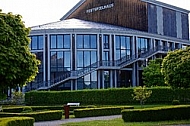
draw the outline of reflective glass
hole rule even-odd
[[[83,48],[83,35],[77,35],[76,42],[77,48]]]
[[[97,62],[97,55],[96,51],[91,51],[91,64]]]
[[[127,37],[126,39],[127,49],[131,49],[130,38],[131,37]]]
[[[71,40],[70,35],[64,35],[64,48],[71,48]]]
[[[97,39],[96,35],[91,35],[91,48],[95,49],[96,47],[97,49]]]
[[[109,49],[109,35],[104,35],[103,38],[104,49]]]
[[[32,48],[33,50],[38,49],[37,45],[38,46],[37,42],[38,40],[37,41],[37,36],[32,36],[32,43],[31,41]]]
[[[56,52],[51,52],[51,66],[56,66],[56,62],[57,56]]]
[[[92,73],[91,74],[91,81],[97,81],[97,71],[96,71]]]
[[[84,48],[90,48],[90,42],[89,35],[84,35]]]
[[[90,51],[84,51],[84,67],[88,66],[89,64],[90,66]]]
[[[57,35],[57,48],[63,48],[63,35]]]
[[[56,35],[52,35],[50,36],[51,48],[56,48]]]
[[[116,43],[116,49],[120,49],[120,36],[116,36],[115,38],[116,40],[115,45]]]
[[[121,38],[121,47],[122,49],[126,49],[126,45],[125,38],[123,35]]]
[[[83,51],[78,51],[77,54],[77,67],[83,67]]]
[[[38,41],[39,39],[38,44],[38,49],[41,49],[39,50],[43,49],[43,45],[44,41],[43,40],[43,36],[38,36]]]
[[[63,63],[63,52],[57,52],[57,61],[58,67],[63,67],[64,66]]]
[[[116,50],[116,60],[117,60],[121,58],[120,55],[120,50]]]
[[[108,61],[109,61],[109,52],[108,51],[104,51],[103,54],[103,60]]]
[[[71,63],[70,52],[64,52],[64,67],[70,67],[71,65]]]

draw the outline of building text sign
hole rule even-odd
[[[98,11],[105,10],[106,9],[113,8],[114,7],[114,3],[110,3],[112,4],[109,4],[97,7],[86,10],[86,13],[92,13]]]

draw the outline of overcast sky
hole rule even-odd
[[[14,14],[18,14],[22,15],[24,21],[26,26],[28,27],[38,25],[55,21],[57,21],[67,12],[80,0],[0,0],[0,9],[2,9],[4,13],[11,12]],[[158,0],[162,2],[163,2],[176,6],[189,10],[190,10],[190,0]]]

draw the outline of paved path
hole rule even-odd
[[[60,124],[63,124],[71,122],[81,122],[85,121],[100,120],[109,120],[117,118],[121,118],[123,116],[119,115],[114,115],[112,116],[105,116],[95,117],[81,118],[75,118],[67,119],[59,120],[51,121],[37,122],[34,123],[34,126],[60,126]]]
[[[122,118],[122,116],[120,115],[115,115],[111,116],[104,116],[94,117],[80,118],[74,118],[66,119],[51,121],[36,122],[35,121],[34,126],[61,126],[59,125],[67,123],[72,122],[81,122],[85,121],[100,120],[109,120],[118,118]],[[190,126],[190,124],[185,124],[187,125],[167,125],[170,126]]]

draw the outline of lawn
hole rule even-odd
[[[89,121],[84,122],[70,123],[60,125],[62,126],[159,126],[170,125],[185,124],[190,124],[190,120],[174,121],[169,121],[153,122],[132,122],[124,123],[122,119],[120,118],[118,119],[109,120],[105,120]]]

